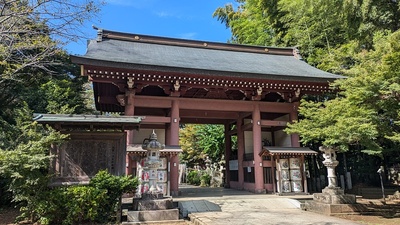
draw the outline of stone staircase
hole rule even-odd
[[[127,199],[123,199],[121,207],[122,213],[121,221],[123,225],[154,225],[158,224],[167,225],[187,225],[191,223],[179,218],[179,210],[176,204],[171,201],[173,200],[156,203],[152,200],[152,202],[148,202],[138,199],[132,198]],[[154,208],[154,210],[147,208],[146,207]]]

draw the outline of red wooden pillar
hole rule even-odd
[[[290,118],[290,122],[297,121],[298,119],[298,108],[299,104],[300,103],[297,102],[293,103],[293,107],[292,111],[289,116]],[[300,147],[300,143],[299,136],[298,134],[291,134],[291,146],[294,147]]]
[[[238,183],[240,188],[243,189],[244,187],[244,179],[243,166],[244,148],[244,132],[242,126],[243,128],[243,119],[241,118],[237,120],[237,136],[238,154]]]
[[[258,154],[261,152],[262,148],[261,124],[260,110],[258,104],[255,104],[254,107],[252,114],[253,126],[253,150],[254,162],[255,184],[255,192],[258,193],[265,193],[263,178],[263,174],[262,159],[260,155]]]
[[[229,161],[230,159],[232,146],[231,137],[232,136],[227,133],[230,131],[230,124],[225,124],[225,187],[229,188],[230,186],[230,176]]]
[[[175,145],[175,146],[179,145],[179,120],[180,122],[179,113],[179,101],[177,100],[173,100],[172,102],[171,113],[171,120],[169,128],[169,132],[167,136],[169,136],[168,145]],[[171,155],[170,160],[170,194],[173,196],[177,196],[179,193],[179,160],[178,155]]]
[[[134,90],[129,90],[126,92],[125,116],[134,116],[134,98],[135,94]],[[132,170],[133,166],[132,163],[133,163],[128,154],[126,154],[126,167],[125,174],[128,175],[132,174]],[[127,130],[127,140],[126,144],[129,145],[133,144],[133,130]]]

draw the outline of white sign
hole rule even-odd
[[[229,163],[229,169],[230,171],[237,170],[238,170],[238,160],[230,160]]]

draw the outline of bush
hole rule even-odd
[[[37,202],[35,209],[35,214],[39,216],[38,221],[41,224],[62,224],[66,225],[71,224],[79,224],[94,221],[98,221],[99,214],[102,210],[103,204],[107,202],[107,191],[103,189],[97,189],[93,187],[85,186],[72,186],[67,188],[63,187],[57,188],[49,191]]]
[[[122,176],[115,176],[110,174],[106,171],[100,171],[92,178],[88,186],[80,186],[60,187],[37,194],[37,200],[32,209],[24,209],[29,213],[25,215],[35,215],[32,221],[37,221],[41,224],[61,224],[65,225],[86,223],[91,222],[105,223],[115,220],[117,215],[117,211],[119,200],[123,193],[135,190],[138,184],[137,178]]]
[[[130,176],[114,176],[108,173],[108,172],[104,170],[99,172],[90,180],[89,186],[101,190],[106,190],[107,193],[105,202],[103,202],[99,215],[96,220],[103,222],[109,220],[116,215],[117,208],[119,200],[123,193],[126,193],[135,191],[139,183],[137,177],[133,178]]]
[[[201,180],[200,186],[210,186],[211,178],[212,178],[211,175],[205,172],[201,175],[200,181]]]
[[[200,172],[196,170],[193,170],[189,172],[187,176],[187,181],[189,184],[196,185],[200,185],[201,182],[200,177]]]

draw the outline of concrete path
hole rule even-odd
[[[306,224],[311,225],[337,225],[335,224],[351,225],[358,224],[351,221],[345,220],[339,218],[327,216],[311,212],[304,211],[299,208],[300,202],[312,197],[308,195],[280,196],[269,194],[256,194],[245,191],[240,191],[231,189],[217,188],[204,188],[186,185],[179,186],[182,195],[178,197],[174,197],[175,202],[186,211],[192,223],[200,225],[252,225],[269,224],[292,225]]]

